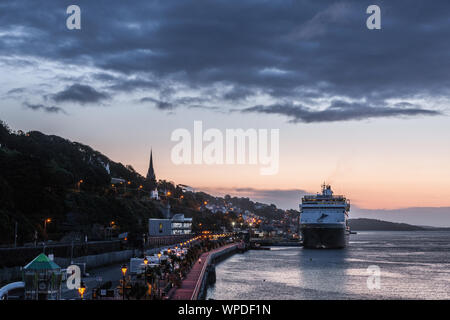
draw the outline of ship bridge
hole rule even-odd
[[[322,194],[312,195],[305,195],[302,199],[302,203],[299,209],[306,208],[311,208],[328,207],[326,208],[335,207],[344,207],[348,211],[350,208],[350,201],[342,195],[334,195],[330,185],[322,184]]]

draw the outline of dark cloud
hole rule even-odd
[[[209,100],[207,98],[195,97],[183,97],[171,99],[171,95],[167,92],[163,91],[164,92],[160,92],[160,100],[152,97],[144,97],[138,100],[141,103],[147,103],[149,102],[154,104],[158,109],[163,110],[171,110],[179,107],[194,108],[198,108],[215,109],[215,107],[208,106],[202,105]],[[171,102],[168,101],[171,100]]]
[[[24,88],[15,88],[10,90],[6,93],[9,95],[21,94],[25,92],[27,90]]]
[[[76,84],[66,87],[64,90],[57,93],[52,96],[52,99],[58,102],[73,102],[81,104],[96,103],[101,102],[110,98],[110,95],[102,92],[97,91],[97,90],[90,86],[86,85]]]
[[[26,102],[26,103],[23,104],[25,107],[34,111],[38,111],[40,110],[49,113],[60,113],[67,114],[65,110],[59,107],[53,106],[46,106],[42,104],[31,104]]]
[[[173,81],[194,89],[220,84],[233,87],[231,91],[224,93],[222,99],[236,101],[251,99],[255,92],[263,93],[275,99],[293,104],[297,100],[312,108],[315,100],[337,97],[353,100],[366,100],[375,110],[362,106],[361,117],[367,114],[371,117],[384,116],[423,115],[421,110],[395,110],[372,106],[389,99],[431,98],[450,97],[450,79],[448,75],[450,44],[450,24],[447,0],[436,0],[431,3],[425,0],[375,1],[382,9],[382,30],[372,31],[365,27],[366,9],[374,1],[362,0],[334,1],[330,0],[274,1],[244,0],[240,1],[212,0],[161,1],[136,0],[131,4],[121,0],[78,1],[82,11],[82,31],[69,31],[65,25],[65,10],[71,3],[67,1],[51,0],[44,2],[18,0],[0,5],[0,27],[7,35],[0,37],[0,54],[18,57],[15,62],[26,63],[26,56],[35,56],[67,63],[93,66],[105,72],[97,78],[111,90],[127,92],[139,89],[154,89],[163,91]],[[353,118],[354,110],[338,111],[330,108],[328,117],[316,109],[322,119]],[[176,103],[170,98],[161,98],[163,109]],[[301,119],[310,117],[306,110]],[[104,96],[97,96],[94,101],[103,100]],[[111,72],[118,76],[105,76]]]
[[[142,89],[157,89],[161,88],[161,84],[151,79],[137,78],[139,79],[128,79],[125,77],[112,77],[110,76],[107,81],[111,83],[108,88],[116,92],[130,92]],[[104,77],[103,83],[105,82],[106,76],[102,76]]]
[[[252,89],[245,87],[233,87],[232,89],[226,92],[223,96],[224,99],[233,101],[237,101],[249,98],[250,97],[256,93]]]
[[[242,112],[253,112],[284,115],[289,117],[291,122],[295,123],[300,122],[310,123],[317,122],[332,122],[337,121],[360,120],[373,118],[390,117],[407,117],[423,115],[432,116],[441,115],[441,111],[429,110],[416,107],[411,107],[411,104],[398,104],[394,107],[388,106],[372,106],[367,104],[355,103],[348,103],[340,101],[334,101],[329,107],[321,111],[312,110],[301,105],[285,104],[277,104],[266,106],[256,106],[248,108],[242,110]],[[405,105],[410,106],[405,108]]]
[[[151,103],[155,104],[156,107],[161,110],[170,110],[175,108],[175,106],[171,103],[167,102],[152,98],[153,97],[145,97],[140,99],[140,102],[143,103],[151,102]]]

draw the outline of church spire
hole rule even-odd
[[[146,178],[149,181],[157,183],[156,182],[156,177],[153,166],[152,151],[152,149],[150,155],[150,160],[149,167]]]

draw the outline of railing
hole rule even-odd
[[[8,294],[8,292],[13,290],[20,289],[24,289],[25,287],[25,283],[23,282],[14,282],[9,284],[8,284],[1,288],[0,289],[0,300],[3,300],[7,298]]]
[[[194,289],[191,297],[190,300],[197,300],[200,290],[204,280],[204,276],[206,271],[206,269],[209,264],[209,262],[211,254],[208,254],[207,258],[204,264],[203,264],[201,272]]]
[[[190,300],[197,300],[202,286],[203,285],[206,269],[209,265],[211,259],[218,253],[227,250],[233,246],[238,246],[238,245],[234,243],[229,245],[224,245],[226,246],[219,248],[222,250],[210,252],[209,253],[204,264],[203,263],[202,269],[200,275],[198,279]]]
[[[334,206],[346,207],[350,206],[346,203],[342,202],[313,202],[315,203],[308,202],[304,202],[300,205],[303,207],[308,206],[310,206],[315,208],[321,205]]]
[[[150,236],[148,240],[148,244],[151,245],[169,245],[174,244],[179,242],[183,242],[194,237],[196,235],[192,234],[174,234],[176,235],[160,236]]]
[[[301,199],[304,201],[322,201],[326,200],[331,201],[329,200],[340,201],[344,201],[347,199],[343,196],[305,196]]]

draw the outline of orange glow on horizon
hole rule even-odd
[[[433,127],[435,131],[430,131],[414,122],[393,120],[373,123],[351,123],[325,124],[331,131],[324,131],[324,126],[303,126],[295,125],[282,127],[280,146],[279,172],[275,175],[265,176],[259,174],[260,165],[173,165],[170,157],[171,143],[152,154],[157,178],[191,186],[197,191],[202,191],[221,196],[228,194],[235,196],[249,197],[254,200],[267,203],[271,191],[287,191],[302,190],[312,194],[320,191],[320,187],[323,182],[330,183],[335,194],[343,194],[350,200],[352,205],[364,209],[395,209],[415,207],[446,207],[450,205],[450,149],[434,141],[437,132],[443,137],[450,137],[447,127]],[[116,148],[97,148],[116,162],[130,163],[139,172],[143,175],[148,171],[148,152],[140,143],[137,147],[127,146],[127,152]],[[320,139],[326,137],[330,138],[330,132],[334,134],[333,138],[340,143],[331,143],[324,149]],[[290,193],[292,208],[298,210],[298,206]],[[284,201],[284,195],[280,195],[280,202]],[[298,202],[302,201],[300,192]]]

